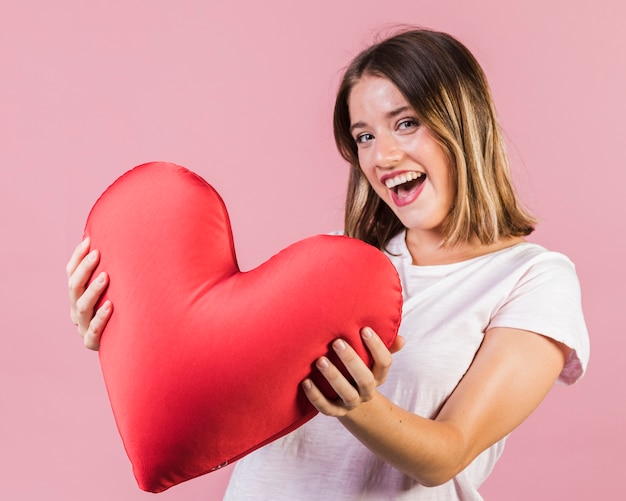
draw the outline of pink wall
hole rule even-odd
[[[96,354],[85,351],[68,318],[64,265],[80,237],[87,212],[101,191],[127,168],[154,159],[175,161],[199,172],[221,192],[230,209],[242,269],[253,267],[293,241],[340,226],[346,169],[333,148],[330,115],[339,70],[380,27],[390,23],[414,23],[454,33],[472,49],[489,74],[526,201],[544,222],[533,239],[569,255],[577,263],[592,342],[592,361],[587,378],[573,388],[556,388],[537,413],[514,434],[504,457],[483,491],[489,500],[615,499],[624,466],[626,407],[619,369],[626,342],[624,295],[626,240],[623,221],[625,172],[623,158],[626,75],[623,3],[619,1],[575,2],[536,0],[512,3],[487,0],[304,2],[285,0],[212,2],[204,0],[111,0],[104,2],[23,0],[3,3],[0,16],[0,153],[1,157],[0,226],[4,235],[0,253],[0,498],[20,500],[141,500],[150,497],[136,487],[109,409]],[[184,484],[158,496],[165,500],[219,500],[229,473],[225,470]]]

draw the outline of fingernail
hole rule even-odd
[[[368,327],[367,327],[362,330],[362,337],[365,339],[369,339],[371,338],[373,334],[372,330]]]
[[[92,250],[88,255],[88,259],[91,261],[93,261],[95,260],[97,255],[97,251],[96,250]]]
[[[323,357],[319,359],[317,364],[320,369],[326,369],[329,367],[329,363],[327,359],[324,357]]]
[[[104,314],[108,314],[111,308],[111,304],[110,301],[106,300],[102,307],[102,311]]]
[[[339,339],[337,339],[333,344],[335,350],[338,351],[342,351],[346,349],[346,344],[343,340]]]
[[[85,237],[81,243],[82,247],[85,248],[89,246],[90,239],[87,235],[87,237]]]
[[[310,390],[312,388],[312,384],[310,380],[306,379],[307,380],[304,380],[302,384],[305,389]]]
[[[100,285],[104,283],[105,281],[105,272],[101,272],[97,278],[96,281],[96,283]]]

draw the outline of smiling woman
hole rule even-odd
[[[579,283],[570,260],[524,240],[536,223],[518,201],[510,179],[508,163],[487,82],[476,60],[465,47],[446,33],[410,29],[362,51],[349,66],[340,85],[335,106],[334,125],[337,147],[351,168],[345,215],[345,233],[383,249],[399,271],[403,288],[404,306],[400,333],[405,344],[392,358],[368,329],[362,333],[376,363],[370,372],[344,342],[332,345],[358,385],[355,389],[326,358],[317,361],[317,367],[340,397],[330,402],[308,379],[303,384],[306,395],[320,412],[337,420],[318,417],[286,437],[243,459],[236,467],[225,499],[380,500],[480,500],[478,489],[491,472],[504,447],[505,437],[537,407],[555,381],[571,384],[582,376],[588,360],[588,339],[580,301]]]
[[[476,60],[464,46],[447,34],[425,30],[407,30],[364,50],[349,66],[340,85],[335,107],[334,128],[337,147],[352,169],[346,204],[345,233],[384,250],[400,276],[404,303],[398,339],[388,348],[371,328],[362,325],[361,337],[374,362],[370,369],[345,339],[335,339],[330,345],[349,373],[348,377],[325,356],[313,361],[323,383],[329,384],[338,398],[328,399],[310,377],[302,381],[303,392],[320,414],[303,426],[238,461],[226,495],[226,500],[481,500],[479,489],[502,453],[506,437],[535,410],[556,381],[570,385],[584,375],[589,355],[588,337],[581,306],[580,288],[573,264],[567,257],[524,240],[534,229],[534,220],[519,203],[510,179],[508,163],[487,82]],[[85,245],[78,248],[68,267],[73,319],[90,347],[95,348],[113,310],[109,302],[95,309],[108,280],[89,282],[96,265]],[[266,370],[281,371],[274,363]]]

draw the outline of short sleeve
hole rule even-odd
[[[507,327],[532,331],[555,340],[566,345],[572,350],[564,368],[557,381],[562,384],[572,384],[583,376],[589,359],[589,339],[582,309],[580,284],[573,263],[564,255],[554,252],[545,252],[533,258],[523,272],[509,296],[492,318],[489,327]]]

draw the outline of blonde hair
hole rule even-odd
[[[346,202],[345,229],[347,235],[363,240],[382,249],[393,236],[402,230],[403,226],[393,212],[376,194],[363,175],[358,162],[357,146],[351,134],[348,101],[353,86],[365,75],[385,77],[397,87],[417,114],[422,124],[429,128],[448,156],[456,189],[454,201],[444,226],[443,246],[452,246],[476,237],[484,244],[494,243],[501,238],[529,235],[534,229],[535,220],[520,203],[513,187],[506,150],[487,80],[477,61],[465,46],[448,34],[422,29],[414,29],[401,32],[366,49],[355,58],[345,72],[337,94],[334,112],[334,133],[338,150],[351,166]]]

